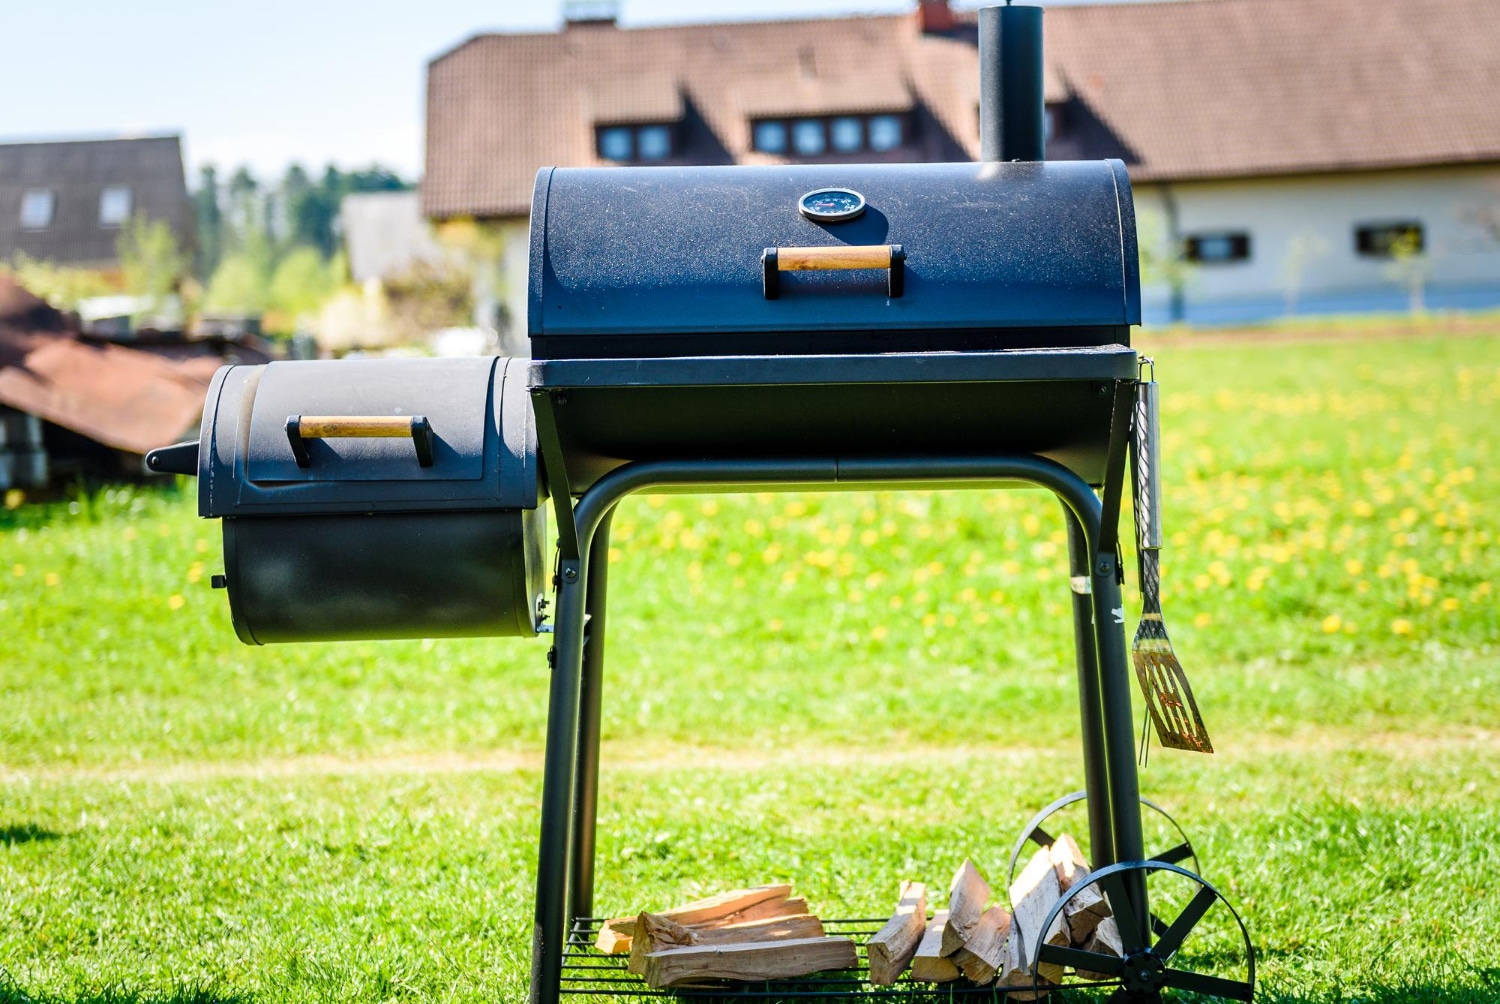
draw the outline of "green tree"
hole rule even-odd
[[[298,318],[313,314],[320,308],[324,301],[336,291],[340,282],[335,273],[335,261],[325,261],[316,248],[302,245],[290,251],[276,267],[270,283],[268,306],[295,323]]]
[[[1431,258],[1424,250],[1421,232],[1417,230],[1410,230],[1392,239],[1389,245],[1390,262],[1385,266],[1385,274],[1407,293],[1409,313],[1418,314],[1425,312],[1425,288],[1431,273]]]
[[[239,239],[239,248],[225,255],[211,278],[204,299],[204,309],[217,312],[238,313],[263,313],[270,304],[269,288],[275,264],[274,249],[268,237],[257,227],[250,227]]]
[[[143,214],[135,214],[119,234],[116,245],[126,293],[146,298],[151,302],[148,311],[160,310],[168,297],[177,290],[182,280],[188,276],[191,265],[190,256],[182,250],[170,226],[163,220],[148,220]]]
[[[216,269],[224,249],[224,223],[216,168],[212,164],[201,166],[199,173],[199,184],[192,197],[197,237],[197,250],[196,273],[200,279],[207,279]]]

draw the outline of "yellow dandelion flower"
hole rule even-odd
[[[898,609],[904,606],[904,599],[901,595],[897,594],[891,596],[889,602],[889,606],[894,609]]]
[[[791,586],[796,584],[799,577],[796,569],[792,568],[784,572],[781,578],[781,584],[785,586]]]
[[[47,572],[44,579],[46,585],[50,587],[59,585],[60,579],[56,572]]]
[[[1403,636],[1410,635],[1412,631],[1412,623],[1408,620],[1403,618],[1399,618],[1392,621],[1390,627],[1392,633]]]
[[[768,630],[772,632],[778,632],[782,630],[784,625],[781,619],[777,618],[772,618],[767,624]]]
[[[25,494],[22,490],[13,488],[5,492],[4,499],[4,505],[7,510],[15,510],[25,503]]]
[[[24,577],[26,573],[26,565],[19,563],[13,564],[12,573],[16,578]]]
[[[1194,616],[1192,623],[1198,628],[1203,628],[1209,626],[1212,621],[1212,614],[1205,612],[1200,612]]]
[[[860,544],[865,547],[870,547],[876,544],[879,539],[879,535],[877,531],[873,529],[866,529],[861,532],[859,539]]]
[[[1356,559],[1349,559],[1344,563],[1344,567],[1347,574],[1351,576],[1357,576],[1363,573],[1364,567],[1362,562]]]
[[[936,625],[937,621],[937,615],[930,613],[923,616],[921,620],[923,627],[930,628]]]
[[[1445,611],[1450,612],[1458,610],[1460,606],[1460,601],[1454,597],[1447,597],[1442,600],[1440,604],[1440,608]]]
[[[1340,616],[1336,614],[1330,614],[1322,620],[1322,630],[1326,633],[1336,633],[1342,628],[1342,620]]]
[[[875,625],[870,632],[870,636],[873,640],[880,641],[885,640],[889,634],[888,628],[883,625]]]
[[[195,549],[197,553],[206,553],[209,548],[208,542],[201,539],[197,541],[196,540]]]
[[[173,594],[168,599],[167,604],[170,610],[176,611],[185,605],[185,598],[180,594]]]
[[[764,564],[769,565],[775,564],[781,556],[782,550],[779,544],[773,542],[761,552],[761,558]]]
[[[731,567],[739,567],[743,561],[743,557],[738,551],[732,551],[727,554],[725,559],[727,564]]]

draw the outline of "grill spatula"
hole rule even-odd
[[[1135,514],[1143,607],[1141,621],[1133,643],[1132,654],[1136,674],[1153,724],[1163,747],[1210,753],[1214,750],[1183,668],[1174,653],[1163,621],[1160,598],[1159,551],[1164,541],[1160,521],[1159,425],[1158,386],[1153,379],[1139,382],[1132,443]]]

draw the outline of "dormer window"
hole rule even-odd
[[[832,153],[842,155],[870,152],[882,153],[897,149],[906,144],[909,131],[907,115],[894,113],[761,119],[751,123],[752,148],[758,152],[799,157],[817,157]]]
[[[599,157],[604,160],[622,163],[648,163],[666,160],[674,154],[676,127],[671,123],[647,123],[636,125],[615,125],[598,127],[596,134],[596,144]]]
[[[20,226],[23,231],[44,231],[51,226],[55,209],[55,195],[51,189],[30,189],[23,193],[20,214]]]
[[[133,202],[131,187],[124,185],[110,185],[104,187],[101,193],[99,205],[99,225],[103,228],[118,228],[123,226],[130,216]]]

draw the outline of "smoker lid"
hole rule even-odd
[[[277,362],[264,366],[222,367],[210,387],[200,435],[199,460],[200,515],[210,517],[283,513],[402,512],[453,509],[536,508],[539,498],[535,432],[523,364],[511,359],[489,357],[462,359],[388,359]],[[290,443],[287,425],[292,416],[351,418],[425,417],[431,430],[431,464],[423,465],[413,438],[304,438],[309,464],[300,465]]]
[[[1075,162],[544,169],[538,173],[532,214],[529,331],[532,337],[675,334],[703,332],[939,330],[1139,324],[1139,282],[1133,210],[1127,174],[1119,161]],[[764,297],[761,254],[766,248],[898,245],[906,252],[904,295],[889,298],[884,279],[868,270],[783,272],[780,298]],[[866,207],[853,219],[822,223],[799,211],[803,196],[818,189],[844,189],[862,194]]]

